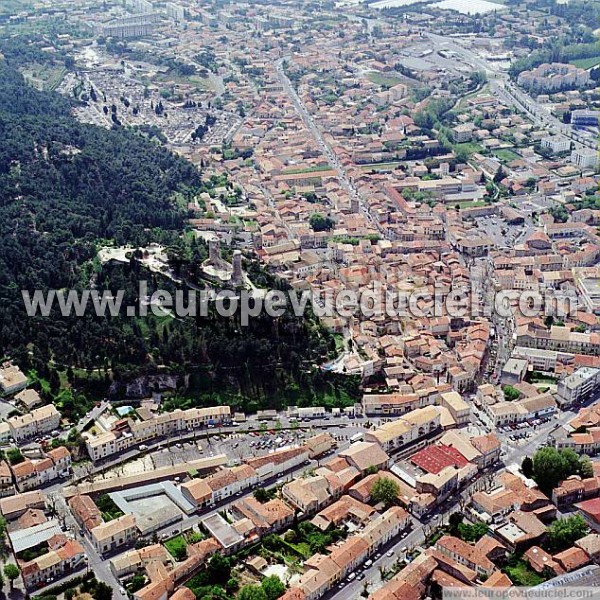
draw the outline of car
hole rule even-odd
[[[367,568],[371,567],[373,563],[373,560],[369,559],[364,563],[364,567]]]
[[[394,552],[395,551],[391,550],[386,553],[387,558],[388,557],[390,557],[394,556]]]
[[[365,578],[365,574],[364,573],[360,573],[357,578],[360,580],[363,580]]]

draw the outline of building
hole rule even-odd
[[[453,536],[448,535],[444,535],[436,544],[435,548],[443,554],[474,571],[481,577],[489,577],[495,570],[495,564],[481,552],[477,546],[473,546]]]
[[[38,509],[43,510],[46,506],[46,496],[40,491],[36,490],[6,498],[0,499],[0,511],[7,521],[13,520],[19,517],[29,509]]]
[[[471,415],[470,407],[463,399],[459,393],[455,391],[452,391],[440,394],[440,406],[445,407],[449,412],[457,425],[461,425],[470,422],[470,413]]]
[[[585,127],[598,127],[600,115],[600,111],[581,109],[577,109],[572,111],[571,116],[571,125],[576,128]]]
[[[90,496],[84,495],[78,495],[69,499],[68,504],[72,514],[79,527],[87,531],[89,531],[101,525],[103,521],[100,511]]]
[[[93,436],[88,436],[86,440],[86,447],[91,459],[95,462],[156,438],[170,436],[187,432],[191,432],[219,425],[230,423],[232,419],[229,405],[204,408],[193,408],[186,410],[177,410],[152,416],[141,421],[121,420],[114,425],[112,430]]]
[[[571,143],[569,139],[565,137],[561,136],[548,136],[541,139],[541,148],[549,150],[551,153],[556,154],[569,151],[571,147]]]
[[[535,93],[554,92],[567,89],[584,88],[590,85],[591,81],[589,72],[576,66],[564,63],[545,63],[529,71],[524,71],[519,74],[517,81],[518,85],[526,89]]]
[[[41,585],[45,585],[49,582],[71,573],[84,565],[85,551],[81,544],[77,540],[67,539],[64,535],[59,535],[49,541],[50,551],[32,560],[21,565],[21,574],[26,589],[31,590]]]
[[[393,421],[384,424],[374,431],[366,431],[365,436],[365,442],[375,442],[381,446],[386,452],[397,450],[423,437],[430,435],[440,428],[441,417],[439,408],[432,406],[415,410]]]
[[[48,433],[59,428],[61,415],[53,404],[35,409],[30,412],[23,415],[9,418],[8,421],[12,437],[18,442],[43,434]]]
[[[372,469],[386,469],[390,461],[389,457],[379,444],[367,441],[352,443],[349,448],[339,452],[339,457],[346,460],[349,465],[356,468],[363,475]]]
[[[127,514],[108,522],[102,524],[94,528],[90,532],[90,537],[92,544],[98,553],[103,554],[110,552],[116,549],[134,542],[139,536],[135,516],[131,514]]]
[[[528,361],[524,359],[510,358],[503,367],[501,375],[501,383],[504,385],[514,385],[520,383],[523,379],[527,371],[528,365]]]
[[[334,474],[328,478],[322,475],[315,475],[317,476],[302,478],[296,478],[282,487],[282,495],[291,505],[306,515],[312,515],[316,513],[328,504],[339,498],[343,489],[339,481],[335,481],[337,478]]]
[[[588,367],[582,367],[559,382],[557,388],[560,403],[566,405],[570,405],[585,399],[595,392],[600,388],[600,369]]]
[[[599,160],[598,151],[586,148],[575,148],[571,154],[571,162],[577,167],[581,169],[591,169],[596,170],[598,166]]]
[[[26,387],[28,382],[27,378],[18,367],[9,362],[3,364],[0,370],[0,393],[5,396],[14,394],[20,391]]]

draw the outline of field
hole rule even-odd
[[[453,151],[457,151],[462,150],[466,151],[469,155],[475,153],[481,153],[485,150],[481,145],[475,142],[465,142],[463,143],[457,143],[452,145]]]
[[[572,60],[570,64],[572,64],[580,68],[585,69],[589,69],[595,66],[600,64],[600,55],[595,57],[585,58]]]
[[[359,167],[365,170],[379,170],[388,171],[396,169],[401,164],[400,160],[395,162],[379,163],[360,164]]]
[[[373,83],[385,87],[392,87],[402,82],[402,80],[396,77],[373,71],[367,74],[367,78]]]
[[[532,570],[526,562],[522,560],[520,560],[513,565],[507,566],[505,570],[509,577],[516,585],[530,587],[543,583],[545,579]]]
[[[513,151],[509,149],[504,148],[500,149],[494,151],[493,153],[497,158],[503,162],[507,163],[520,158],[520,156]]]
[[[463,207],[464,208],[472,208],[485,206],[487,203],[484,201],[467,201],[463,202],[459,202],[458,204],[462,210]]]

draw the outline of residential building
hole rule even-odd
[[[131,543],[137,539],[139,535],[134,514],[127,514],[118,518],[94,527],[90,532],[90,538],[93,546],[98,553],[104,554]]]

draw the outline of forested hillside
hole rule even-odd
[[[241,407],[279,406],[288,402],[348,403],[356,390],[355,382],[333,380],[310,366],[328,356],[335,346],[333,338],[312,318],[257,319],[245,330],[233,319],[176,320],[167,318],[95,317],[63,318],[56,312],[50,317],[26,317],[20,290],[86,288],[92,279],[98,289],[126,289],[126,299],[135,301],[138,279],[149,279],[152,287],[172,287],[170,280],[141,271],[137,262],[101,267],[94,260],[98,247],[106,242],[141,245],[155,240],[170,246],[173,254],[198,261],[207,255],[203,244],[182,237],[187,215],[173,200],[175,192],[184,200],[205,186],[196,168],[137,132],[116,127],[111,131],[79,123],[71,116],[69,102],[57,94],[40,92],[27,86],[18,72],[0,61],[0,292],[0,353],[37,372],[43,392],[70,412],[84,411],[91,398],[102,396],[113,383],[160,371],[191,375],[191,387],[171,402],[187,405],[227,400]]]

